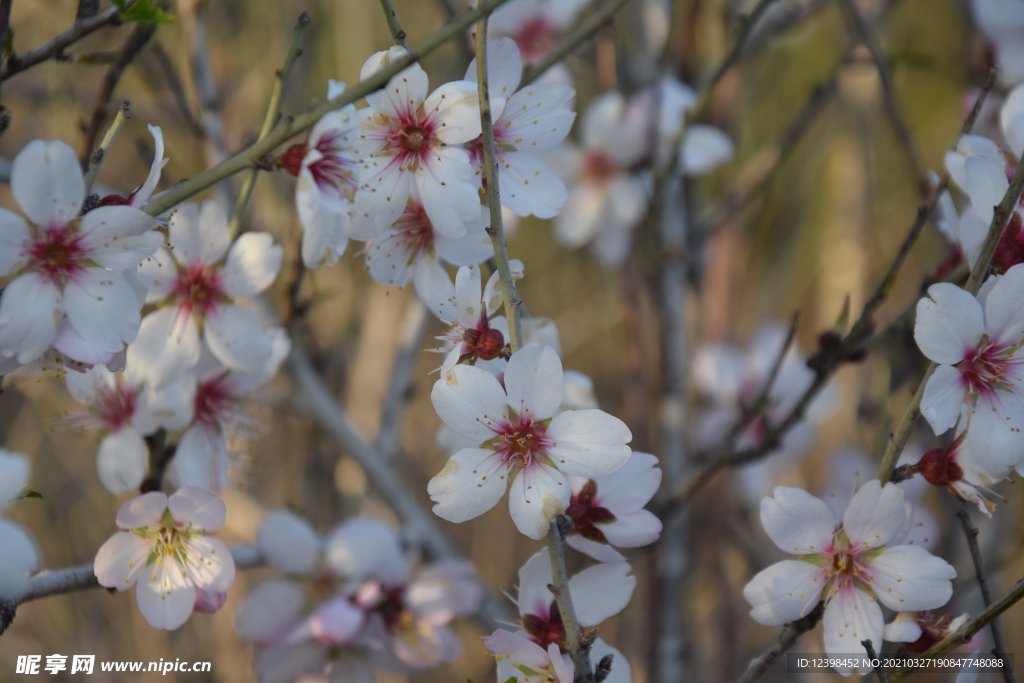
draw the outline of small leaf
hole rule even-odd
[[[34,490],[26,489],[20,496],[21,499],[26,499],[30,498],[43,499],[43,495],[41,493]]]
[[[174,17],[156,5],[154,0],[137,0],[129,6],[127,0],[112,0],[120,11],[122,19],[126,22],[131,22],[143,24],[156,24],[173,23]]]

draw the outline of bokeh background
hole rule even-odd
[[[716,340],[745,345],[760,325],[801,312],[796,344],[813,352],[819,333],[833,325],[847,297],[855,313],[872,291],[913,220],[920,197],[882,107],[879,77],[863,48],[853,48],[836,2],[778,0],[740,60],[715,89],[707,119],[734,137],[737,159],[690,188],[692,209],[699,216],[714,214],[729,193],[741,190],[818,85],[834,79],[835,90],[751,203],[706,237],[692,240],[688,347]],[[101,169],[99,184],[124,193],[144,178],[153,153],[145,123],[160,124],[168,142],[162,188],[202,171],[221,152],[238,150],[254,138],[296,17],[303,10],[312,17],[304,52],[288,81],[283,113],[300,113],[324,96],[329,77],[355,83],[364,58],[392,43],[377,0],[183,0],[169,6],[175,22],[161,27],[120,79],[113,100],[130,99],[133,116]],[[633,255],[621,272],[607,272],[586,252],[559,247],[544,221],[523,220],[511,240],[511,254],[527,263],[521,291],[531,314],[551,317],[559,328],[566,366],[590,375],[603,408],[627,420],[637,449],[658,453],[658,408],[663,376],[658,279],[665,260],[652,225],[640,226]],[[687,681],[732,681],[779,632],[752,622],[740,590],[754,573],[783,557],[762,532],[754,504],[728,472],[714,479],[690,506],[683,633],[659,634],[658,545],[629,553],[639,581],[634,601],[600,633],[630,658],[636,683],[650,681],[655,641],[678,636],[688,656]],[[299,512],[325,533],[347,516],[365,514],[395,519],[386,504],[375,496],[358,465],[305,415],[302,396],[284,370],[247,408],[252,423],[233,466],[225,541],[251,542],[264,509],[284,506]],[[242,571],[223,610],[213,616],[197,615],[175,633],[156,632],[139,615],[132,596],[92,590],[25,604],[0,642],[0,681],[12,680],[17,654],[94,653],[98,659],[211,660],[214,673],[139,677],[140,681],[252,681],[251,648],[236,637],[232,617],[248,589],[271,571]],[[0,396],[0,444],[32,457],[32,485],[44,498],[22,501],[9,512],[38,538],[46,568],[86,563],[111,532],[118,504],[96,480],[94,435],[65,429],[60,419],[79,410],[58,381],[12,376]],[[305,276],[300,289],[309,310],[293,330],[293,343],[306,349],[366,439],[376,437],[395,353],[417,308],[412,291],[390,290],[370,280],[355,244],[338,265]],[[882,0],[860,4],[876,24],[894,74],[895,92],[926,165],[938,170],[965,117],[969,92],[984,83],[990,55],[960,0]],[[754,3],[725,0],[674,0],[671,15],[658,15],[658,4],[636,1],[567,61],[577,82],[579,112],[596,93],[615,86],[632,93],[646,85],[641,27],[659,24],[667,31],[669,64],[688,81],[701,83],[731,46],[739,15]],[[860,364],[842,368],[835,380],[836,404],[806,455],[778,479],[819,492],[829,488],[837,449],[852,446],[877,459],[923,368],[906,324],[900,324]],[[4,82],[0,96],[11,120],[0,140],[0,156],[8,162],[32,138],[61,139],[80,150],[106,70],[133,28],[105,28],[69,50],[70,60],[43,64]],[[424,483],[447,459],[433,439],[439,424],[428,399],[438,355],[417,355],[395,461],[402,477],[429,510]],[[480,519],[457,526],[438,521],[477,565],[485,582],[512,591],[516,570],[539,546],[517,533],[501,505]],[[274,234],[286,247],[286,267],[270,301],[281,310],[296,261],[298,230],[290,175],[261,173],[246,226]],[[981,520],[981,539],[997,594],[1022,575],[1019,483],[1001,489],[1009,500],[991,521]],[[977,611],[980,599],[950,496],[934,490],[923,499],[939,525],[941,553],[959,569],[952,614]],[[14,0],[11,20],[13,49],[22,53],[70,25],[77,4],[70,0]],[[948,249],[930,226],[877,318],[883,326],[911,306]],[[466,652],[456,663],[412,678],[422,682],[487,681],[495,677],[476,625],[460,625]],[[413,45],[443,24],[454,1],[394,0]],[[424,62],[433,86],[460,77],[468,64],[463,50],[451,44]],[[1011,652],[1024,640],[1024,607],[1002,618]],[[804,636],[794,651],[821,652],[820,629]],[[204,135],[204,115],[223,121],[223,140]],[[196,78],[195,60],[206,67],[214,88],[206,93]],[[778,664],[763,680],[792,680]],[[977,127],[991,130],[992,111],[985,111]],[[702,398],[693,391],[691,417],[699,415]],[[430,320],[422,346],[442,328]],[[929,447],[931,435],[921,428],[918,448]],[[239,179],[211,192],[233,193]],[[12,206],[4,183],[3,206]]]

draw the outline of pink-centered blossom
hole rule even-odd
[[[514,214],[521,216],[533,215],[543,218],[555,217],[566,201],[567,191],[562,180],[541,156],[561,143],[569,133],[576,115],[571,106],[576,92],[569,86],[557,83],[535,82],[518,90],[523,72],[523,62],[515,42],[508,38],[488,42],[488,80],[490,97],[495,105],[493,129],[501,204]],[[482,176],[482,138],[469,142],[470,154],[478,175]],[[465,80],[477,82],[477,66],[475,58],[467,69]]]
[[[557,44],[562,34],[573,26],[578,16],[590,0],[510,0],[495,10],[488,24],[488,40],[504,36],[514,40],[526,63],[535,64],[547,56]]]
[[[918,302],[914,336],[920,350],[938,366],[927,382],[921,403],[921,413],[939,436],[959,422],[961,431],[967,431],[975,467],[991,481],[997,481],[1024,463],[1024,398],[1021,394],[1024,365],[1021,348],[1024,343],[1024,316],[1018,303],[1024,288],[1024,265],[1017,265],[1001,276],[989,278],[978,297],[952,284],[941,282],[930,287],[927,296]]]
[[[140,612],[152,627],[170,630],[177,629],[186,622],[199,602],[205,606],[210,603],[209,597],[226,593],[235,577],[235,563],[226,544],[208,535],[224,524],[226,509],[222,500],[215,494],[204,489],[182,488],[169,497],[163,493],[154,491],[128,501],[118,511],[116,523],[121,530],[105,542],[98,551],[94,563],[94,571],[100,585],[122,591],[135,587]]]
[[[256,296],[270,285],[281,267],[282,250],[267,233],[245,233],[232,242],[224,210],[216,202],[208,201],[201,205],[187,204],[179,207],[170,220],[169,249],[163,248],[142,264],[140,272],[147,287],[147,301],[159,307],[145,317],[129,353],[143,374],[158,387],[179,373],[191,370],[199,361],[202,348],[206,348],[229,369],[241,372],[260,372],[274,353],[273,339],[255,311],[241,303]]]
[[[161,236],[152,230],[157,221],[133,206],[103,206],[80,216],[85,197],[85,183],[74,152],[64,142],[33,140],[14,158],[10,190],[27,218],[0,208],[0,278],[11,277],[0,298],[0,358],[24,364],[40,358],[51,346],[71,358],[87,364],[109,360],[137,335],[142,303],[130,280],[140,261],[153,253],[161,242]]]
[[[33,539],[21,526],[0,516],[0,547],[3,551],[0,555],[0,597],[17,600],[24,595],[29,586],[29,575],[39,567],[39,552]],[[0,511],[7,507],[9,503],[20,498],[27,486],[29,471],[29,462],[25,456],[0,448]]]
[[[591,478],[607,475],[621,467],[629,459],[631,433],[622,421],[597,409],[557,412],[564,397],[564,382],[561,362],[553,348],[531,344],[512,354],[504,373],[504,384],[484,369],[463,364],[443,371],[443,376],[435,383],[431,396],[435,410],[448,427],[475,446],[458,450],[428,485],[428,492],[435,503],[434,512],[450,522],[465,522],[491,509],[510,486],[509,509],[513,520],[521,533],[537,540],[544,537],[553,519],[568,508],[572,488],[567,475]]]
[[[480,216],[480,201],[468,154],[460,145],[480,136],[480,119],[476,84],[466,81],[447,82],[428,95],[428,74],[417,64],[413,64],[392,78],[385,88],[366,97],[369,106],[359,111],[361,122],[355,148],[362,165],[354,215],[354,230],[359,238],[370,239],[393,224],[406,209],[411,190],[415,186],[424,209],[438,231],[450,237],[461,237]],[[360,77],[362,81],[408,53],[405,49],[397,46],[371,56],[363,66]]]
[[[313,127],[307,143],[296,145],[288,149],[282,157],[282,165],[297,178],[295,194],[296,205],[303,230],[302,243],[302,259],[307,268],[314,268],[324,263],[333,265],[344,252],[352,231],[351,204],[358,186],[358,164],[353,148],[359,126],[359,117],[353,105],[348,105],[323,116]],[[338,97],[344,92],[345,84],[331,80],[328,87],[328,99]]]
[[[760,572],[745,587],[742,594],[752,608],[751,617],[761,624],[773,626],[789,623],[807,615],[822,601],[825,605],[823,619],[825,651],[831,655],[867,652],[860,642],[870,639],[876,651],[881,650],[884,622],[880,604],[896,611],[928,610],[944,605],[952,595],[953,566],[920,547],[902,543],[912,522],[910,507],[900,487],[871,480],[860,488],[853,497],[840,520],[825,502],[798,488],[779,487],[761,502],[761,520],[769,537],[780,548],[799,557],[782,561]],[[845,676],[853,669],[837,668]]]

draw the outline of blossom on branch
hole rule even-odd
[[[0,516],[0,547],[3,551],[0,555],[0,598],[18,600],[24,595],[29,586],[29,576],[38,568],[39,554],[36,544],[21,526]],[[10,503],[22,496],[28,483],[29,461],[25,456],[0,448],[0,512]]]

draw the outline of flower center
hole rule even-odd
[[[355,176],[354,161],[347,156],[338,153],[336,142],[342,134],[340,131],[331,131],[320,137],[315,148],[322,154],[321,158],[308,167],[319,189],[323,192],[331,193],[338,197],[351,198],[357,187]]]
[[[583,159],[582,172],[583,179],[594,183],[601,184],[607,183],[616,173],[618,169],[615,163],[603,152],[596,150],[589,150]]]
[[[410,266],[418,255],[433,251],[435,236],[435,231],[422,205],[415,202],[410,202],[401,216],[394,225],[394,231],[398,233],[398,238],[410,253],[409,264]]]
[[[119,376],[115,387],[104,387],[96,393],[95,402],[95,409],[101,421],[112,431],[117,431],[129,422],[134,415],[136,407],[136,397],[134,389],[124,386]]]
[[[580,492],[573,495],[565,514],[573,520],[573,528],[572,533],[578,533],[585,538],[599,543],[608,544],[607,538],[597,525],[610,523],[616,520],[615,515],[608,509],[599,505],[597,499],[597,484],[592,480],[588,480]]]
[[[200,317],[204,317],[209,312],[224,298],[220,273],[218,267],[199,264],[192,264],[179,274],[179,278],[172,293],[180,302],[185,313],[193,313]]]
[[[197,423],[208,426],[216,424],[221,418],[233,396],[227,386],[223,376],[199,383],[194,398],[194,418]]]
[[[47,228],[28,248],[28,256],[33,268],[53,284],[62,285],[85,268],[86,250],[82,244],[82,236],[68,226]]]
[[[556,41],[556,29],[544,16],[537,16],[523,23],[515,34],[514,39],[517,44],[524,59],[531,63],[539,61],[550,52]]]
[[[536,421],[526,412],[518,414],[510,410],[510,419],[503,422],[497,431],[498,435],[489,442],[501,459],[502,463],[514,469],[528,468],[540,459],[547,460],[547,451],[552,444],[546,433],[548,421]]]
[[[546,650],[549,644],[557,644],[561,650],[566,651],[566,633],[556,601],[551,601],[547,615],[526,614],[523,618],[523,627],[529,636],[531,640]]]
[[[969,350],[965,353],[963,360],[956,366],[961,374],[961,380],[971,395],[990,397],[998,390],[1011,389],[1018,379],[1014,369],[1021,362],[1012,358],[1016,349],[1010,346],[990,343],[984,338],[977,348]]]
[[[436,123],[429,117],[424,115],[421,110],[406,112],[395,121],[387,138],[388,145],[403,170],[415,171],[427,160],[430,150],[440,143],[435,134]]]

